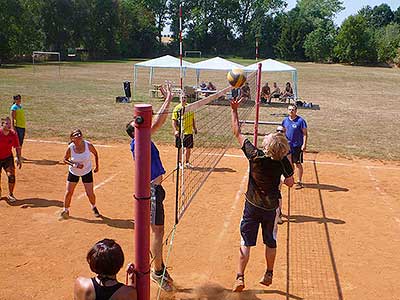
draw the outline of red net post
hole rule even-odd
[[[139,104],[134,106],[135,126],[135,183],[134,206],[134,213],[135,227],[134,234],[135,264],[137,272],[137,291],[139,300],[150,300],[150,261],[149,257],[150,249],[150,196],[151,164],[151,135],[152,113],[152,106],[148,104]]]
[[[257,87],[255,103],[256,105],[256,111],[254,126],[254,144],[257,148],[258,140],[258,127],[259,117],[260,101],[261,81],[261,73],[262,65],[260,62],[258,65],[257,79],[256,82],[256,89]]]

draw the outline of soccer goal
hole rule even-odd
[[[32,60],[33,70],[35,73],[35,67],[39,64],[48,63],[52,63],[56,62],[58,66],[59,77],[60,75],[61,62],[60,57],[60,52],[55,52],[37,51],[33,51],[32,56]]]
[[[202,56],[202,52],[197,50],[187,50],[189,51],[184,51],[184,56],[186,57],[190,56],[188,57],[194,57],[198,56],[200,59]]]

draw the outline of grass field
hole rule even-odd
[[[396,136],[400,125],[400,106],[400,71],[397,69],[316,64],[312,63],[290,63],[299,70],[299,95],[303,99],[319,106],[320,110],[299,109],[299,114],[307,119],[310,136],[308,150],[331,152],[346,156],[355,156],[387,160],[400,160],[400,144]],[[122,83],[125,79],[132,81],[134,61],[114,61],[110,62],[80,63],[62,63],[60,75],[57,66],[52,65],[41,65],[33,69],[31,65],[19,65],[0,68],[0,115],[7,115],[14,94],[22,94],[28,125],[27,138],[48,138],[60,140],[66,140],[71,129],[77,127],[82,128],[89,139],[99,141],[119,141],[127,139],[124,132],[124,125],[132,116],[133,104],[115,104],[115,97],[123,94]],[[147,69],[139,69],[138,76],[136,102],[151,102],[157,109],[161,104],[161,100],[147,98],[149,74]],[[261,120],[272,121],[280,121],[287,110],[284,106],[274,106],[261,108]],[[179,83],[179,71],[156,69],[153,83],[163,83],[167,78]],[[219,88],[226,87],[225,72],[201,72],[201,80],[212,80]],[[277,81],[282,88],[286,81],[290,81],[290,75],[278,73],[263,74],[263,81]],[[172,139],[170,126],[164,126],[163,130],[154,139],[166,142]],[[195,84],[195,73],[189,70],[185,83],[189,85]],[[249,64],[254,61],[237,60],[243,64]],[[260,132],[268,132],[271,128],[261,128]],[[228,123],[226,130],[230,130]]]

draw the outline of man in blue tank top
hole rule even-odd
[[[288,106],[288,111],[289,115],[282,122],[282,126],[285,128],[286,136],[289,142],[290,148],[290,153],[288,157],[293,165],[296,165],[298,176],[298,181],[296,185],[296,189],[300,189],[303,188],[302,178],[303,174],[303,152],[306,151],[307,141],[308,138],[307,125],[306,121],[301,117],[297,115],[297,106],[293,104]]]
[[[163,262],[163,252],[164,224],[165,217],[163,201],[165,198],[165,191],[162,186],[162,176],[166,173],[161,161],[158,149],[155,144],[151,141],[151,195],[150,204],[151,208],[150,215],[151,230],[152,234],[151,239],[151,252],[153,256],[153,268],[151,272],[151,279],[160,285],[162,289],[168,292],[172,290],[172,279],[167,271]],[[168,114],[164,112],[168,109],[173,96],[171,89],[171,85],[169,83],[164,87],[159,88],[166,99],[156,115],[151,128],[151,136],[165,123]],[[135,152],[134,121],[133,120],[127,124],[126,129],[128,135],[132,138],[131,145],[131,151],[135,160]]]

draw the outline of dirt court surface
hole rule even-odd
[[[232,299],[236,300],[277,299],[340,299],[400,299],[400,254],[400,199],[396,185],[400,177],[400,164],[363,160],[349,160],[326,154],[306,154],[304,183],[303,190],[283,189],[283,209],[290,219],[278,228],[278,253],[274,273],[274,283],[267,288],[257,283],[264,271],[263,246],[259,235],[258,244],[252,251],[245,278],[247,288],[240,294],[230,292],[235,276],[240,239],[239,226],[247,181],[247,162],[238,149],[232,149],[220,162],[190,206],[178,227],[168,263],[176,288],[174,293],[161,293],[161,299]],[[14,204],[7,203],[5,196],[7,190],[6,177],[3,171],[1,184],[3,193],[0,203],[0,300],[38,299],[73,299],[73,282],[78,275],[93,276],[85,260],[88,249],[97,241],[105,237],[116,239],[123,247],[127,262],[133,261],[133,187],[134,169],[128,143],[96,147],[100,156],[100,171],[95,176],[96,193],[99,209],[105,218],[97,220],[92,214],[81,183],[77,186],[71,208],[71,219],[64,221],[57,220],[64,194],[67,167],[60,163],[67,144],[41,142],[27,140],[22,155],[28,159],[17,173],[16,195],[19,201]],[[167,193],[166,201],[167,228],[171,227],[174,208],[175,184],[171,176],[163,183]],[[159,146],[161,157],[168,174],[175,167],[173,149],[168,146]],[[151,283],[152,300],[157,298],[157,287]],[[124,281],[124,274],[120,271],[119,280]]]

